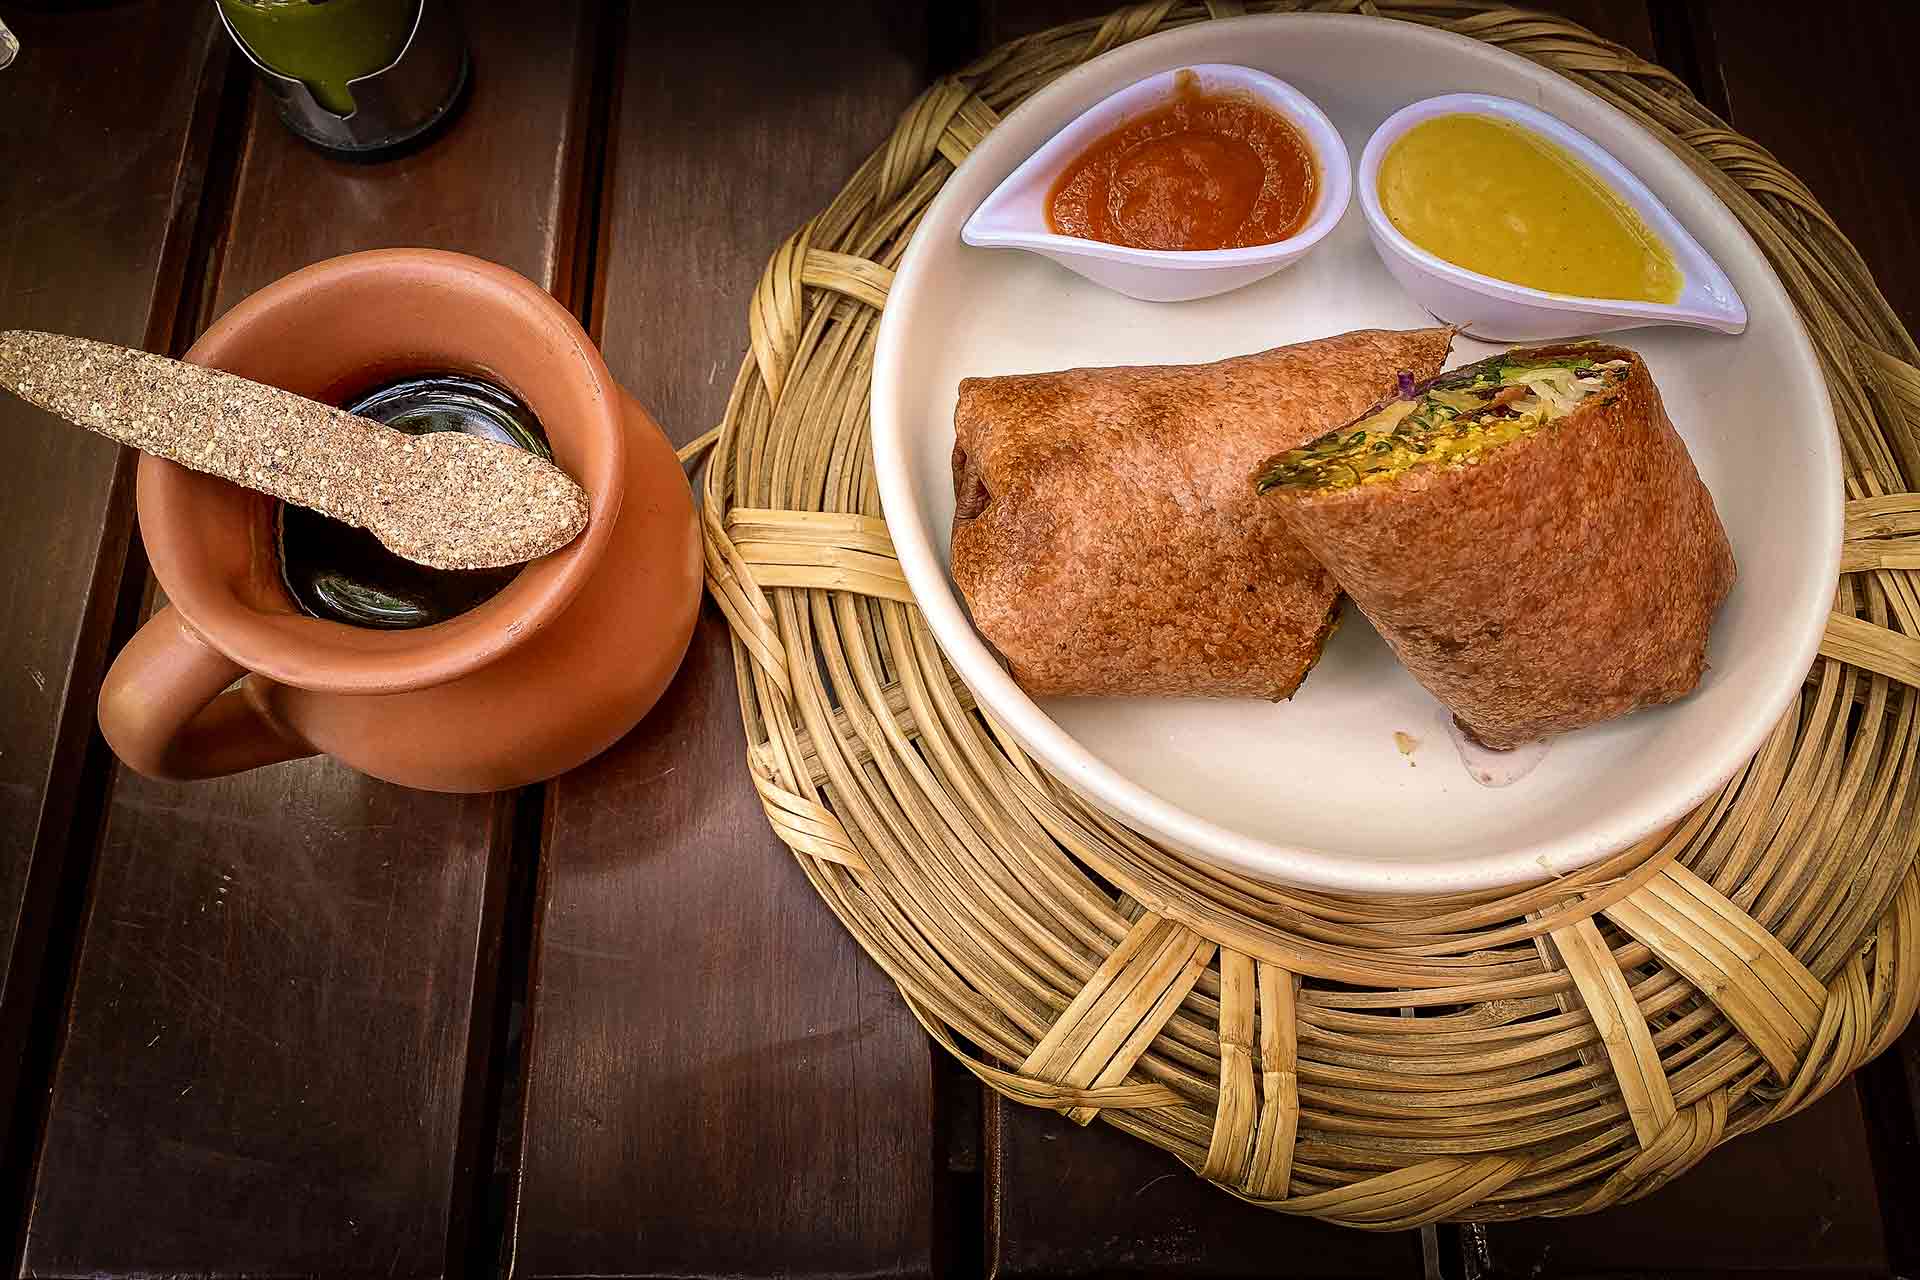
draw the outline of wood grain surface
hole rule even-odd
[[[188,22],[158,3],[130,9],[107,37],[81,14],[9,14],[28,50],[0,80],[0,317],[9,326],[36,327],[163,349],[173,346],[175,313],[211,137],[211,97],[225,67],[225,49],[213,42],[212,13],[195,11]],[[70,851],[93,719],[132,524],[131,464],[112,443],[69,426],[9,396],[0,396],[0,438],[6,441],[7,475],[0,509],[0,710],[0,1100],[14,1100],[41,981],[62,982],[62,965],[43,966],[65,873],[90,856],[91,840]],[[30,1139],[34,1118],[0,1106],[0,1151]],[[103,95],[86,87],[91,77],[118,79],[122,91]],[[164,37],[174,54],[165,60],[142,57],[145,47]]]
[[[847,936],[768,828],[744,769],[744,746],[725,625],[709,603],[678,681],[645,723],[601,759],[549,785],[549,837],[543,850],[514,1261],[516,1275],[923,1274],[933,1269],[930,1047],[886,979]],[[628,25],[611,125],[597,314],[610,368],[680,442],[717,422],[745,345],[747,300],[771,249],[826,203],[923,82],[926,39],[918,11],[876,0],[871,4],[750,5],[751,21],[721,6],[672,6]]]
[[[1913,51],[1920,42],[1920,5],[1892,1],[1833,7],[1768,0],[1710,0],[1691,9],[1703,54],[1710,60],[1708,92],[1723,94],[1732,126],[1767,148],[1806,185],[1865,258],[1880,288],[1910,333],[1920,331],[1920,184],[1898,139],[1910,136],[1920,112],[1920,84],[1912,73]]]
[[[319,758],[203,784],[156,784],[123,771],[115,781],[43,1151],[24,1264],[32,1274],[439,1274],[464,1264],[467,1181],[455,1166],[473,1151],[471,1095],[487,1063],[470,1061],[475,1015],[492,1008],[483,961],[499,917],[496,883],[506,856],[505,797],[452,797],[403,791]],[[256,94],[213,303],[217,312],[290,270],[346,250],[421,243],[483,255],[552,285],[564,270],[579,139],[574,129],[580,5],[554,2],[531,24],[493,5],[472,5],[468,23],[479,74],[467,111],[441,140],[417,155],[371,167],[336,161],[291,138]],[[163,61],[176,36],[154,32],[147,57]],[[103,29],[122,19],[110,9],[95,17]]]
[[[1100,1123],[1082,1129],[1056,1114],[1000,1102],[989,1135],[991,1187],[987,1255],[992,1275],[1007,1277],[1090,1277],[1165,1275],[1220,1277],[1414,1277],[1423,1274],[1419,1232],[1370,1233],[1253,1208],[1198,1179],[1174,1157]]]
[[[1663,1275],[1719,1276],[1773,1274],[1884,1277],[1900,1274],[1887,1254],[1857,1092],[1852,1086],[1835,1091],[1806,1111],[1716,1149],[1696,1167],[1643,1200],[1582,1217],[1505,1222],[1466,1232],[1463,1274],[1471,1280],[1484,1277]]]
[[[454,1275],[1561,1276],[1920,1275],[1920,1033],[1800,1117],[1737,1140],[1653,1197],[1588,1218],[1366,1235],[1250,1209],[1124,1134],[1001,1102],[937,1054],[768,829],[748,781],[725,624],[707,608],[685,669],[649,720],[598,762],[522,796],[454,798],[400,791],[319,760],[183,787],[112,774],[90,717],[116,614],[138,600],[128,470],[109,445],[0,402],[14,463],[0,508],[0,793],[0,1085],[29,1189],[0,1206],[26,1232],[21,1275]],[[683,442],[718,420],[745,344],[745,304],[769,252],[830,197],[923,84],[1005,38],[1109,11],[1115,0],[744,0],[696,7],[567,0],[526,11],[468,0],[477,80],[466,114],[417,155],[371,166],[336,162],[290,138],[230,63],[204,3],[47,4],[5,13],[26,51],[0,78],[0,320],[178,351],[208,318],[283,273],[334,253],[397,243],[461,249],[513,265],[590,319],[615,374]],[[1805,180],[1855,242],[1908,325],[1920,322],[1920,192],[1900,149],[1920,119],[1906,52],[1920,35],[1920,5],[1558,0],[1544,5],[1671,66]]]
[[[1911,72],[1911,52],[1920,42],[1920,5],[1890,2],[1821,10],[1772,0],[1755,3],[1711,0],[1688,9],[1706,81],[1702,91],[1722,98],[1733,126],[1767,148],[1807,186],[1860,252],[1881,291],[1912,335],[1920,326],[1920,182],[1899,142],[1920,127],[1920,91]],[[1920,1275],[1920,1222],[1912,1208],[1920,1203],[1920,1031],[1911,1025],[1893,1050],[1851,1080],[1845,1090],[1863,1098],[1870,1125],[1866,1144],[1874,1159],[1889,1264],[1899,1276]]]

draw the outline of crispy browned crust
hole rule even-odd
[[[1704,672],[1709,628],[1736,577],[1735,559],[1712,502],[1638,354],[1601,343],[1535,348],[1544,357],[1593,346],[1599,359],[1629,358],[1632,366],[1622,385],[1592,397],[1571,415],[1464,468],[1417,467],[1392,480],[1321,494],[1277,490],[1271,495],[1295,531],[1378,628],[1409,671],[1485,745],[1505,749],[1685,696]]]
[[[1363,331],[1203,365],[1111,368],[964,380],[955,415],[953,573],[982,634],[1004,654],[1019,685],[1038,695],[1134,694],[1286,698],[1317,659],[1339,595],[1333,580],[1287,531],[1276,506],[1257,497],[1246,479],[1255,463],[1352,417],[1389,391],[1401,370],[1423,379],[1438,371],[1451,342],[1451,330]]]

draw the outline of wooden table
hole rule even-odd
[[[93,701],[107,661],[153,603],[124,454],[7,400],[0,407],[9,464],[0,509],[0,1066],[0,1198],[14,1268],[31,1275],[975,1275],[1445,1275],[1724,1273],[1915,1274],[1920,1265],[1919,1037],[1796,1119],[1737,1142],[1655,1197],[1587,1219],[1370,1236],[1250,1210],[1118,1133],[1001,1103],[931,1048],[877,968],[852,945],[768,830],[748,781],[723,626],[709,606],[679,681],[641,728],[591,766],[518,794],[463,799],[403,792],[319,759],[198,785],[156,785],[116,768],[93,728]],[[767,252],[826,200],[922,85],[1002,39],[1103,8],[1083,0],[617,5],[576,0],[468,5],[477,87],[459,124],[424,153],[370,168],[327,160],[280,129],[202,0],[150,0],[67,14],[4,10],[26,51],[0,78],[0,325],[52,328],[176,353],[233,302],[297,266],[354,248],[425,243],[494,258],[543,283],[587,321],[618,377],[683,441],[717,421],[745,343],[744,305]],[[1907,160],[1920,111],[1911,65],[1920,13],[1912,4],[1566,3],[1556,8],[1680,72],[1705,100],[1797,171],[1855,239],[1908,326],[1920,328],[1920,187]]]

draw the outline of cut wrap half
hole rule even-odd
[[[1451,330],[1357,332],[1202,365],[1105,368],[964,380],[955,414],[952,572],[981,633],[1001,652],[1020,686],[1037,695],[1128,694],[1289,697],[1315,661],[1336,619],[1337,587],[1245,480],[1259,459],[1302,442],[1389,394],[1401,375],[1425,379],[1440,368],[1451,342]]]
[[[1411,387],[1344,426],[1267,461],[1254,482],[1384,637],[1411,673],[1484,745],[1505,749],[1682,697],[1695,687],[1705,669],[1709,626],[1736,579],[1735,560],[1714,506],[1640,356],[1612,344],[1580,343],[1513,350]]]

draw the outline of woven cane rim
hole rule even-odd
[[[892,979],[927,1032],[1000,1094],[1086,1123],[1097,1117],[1166,1150],[1227,1191],[1266,1207],[1369,1229],[1586,1212],[1651,1192],[1727,1139],[1803,1108],[1893,1041],[1920,1004],[1920,776],[1920,603],[1912,573],[1920,564],[1920,356],[1850,244],[1796,177],[1701,106],[1672,74],[1564,20],[1474,0],[1178,5],[1165,0],[1013,41],[925,91],[832,203],[775,252],[751,304],[749,350],[721,425],[685,452],[715,447],[703,481],[707,586],[729,621],[751,773],[770,820],[828,904]],[[1822,658],[1762,749],[1722,790],[1673,828],[1581,872],[1525,889],[1442,896],[1358,898],[1276,887],[1186,862],[1088,807],[1034,764],[958,683],[913,604],[880,515],[866,432],[872,347],[894,267],[926,204],[1003,113],[1061,73],[1122,43],[1214,16],[1295,10],[1356,12],[1426,24],[1493,43],[1569,77],[1628,113],[1689,163],[1747,226],[1797,303],[1827,375],[1847,461],[1848,536]]]

